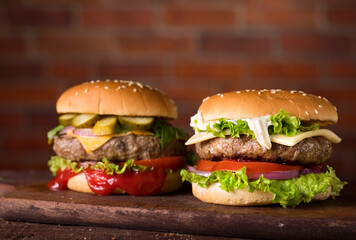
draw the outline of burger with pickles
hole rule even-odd
[[[196,115],[191,118],[191,125],[196,133],[187,141],[187,145],[195,144],[200,160],[197,164],[181,171],[182,179],[192,183],[193,194],[202,201],[211,203],[238,206],[280,204],[284,207],[290,206],[294,207],[300,203],[315,200],[325,200],[331,196],[338,196],[345,183],[339,180],[332,168],[326,165],[332,154],[332,144],[342,141],[335,133],[323,127],[337,122],[338,116],[336,109],[326,98],[305,93],[301,91],[283,91],[278,89],[257,91],[253,90],[238,91],[219,94],[204,99]]]
[[[173,127],[167,120],[177,118],[177,108],[171,99],[158,90],[136,82],[126,81],[93,81],[72,87],[64,92],[57,101],[57,111],[59,115],[59,126],[48,132],[49,141],[57,155],[49,160],[48,165],[54,177],[48,184],[48,188],[52,190],[68,189],[87,193],[94,193],[98,195],[121,194],[127,193],[131,195],[139,196],[161,194],[176,190],[181,187],[182,183],[179,172],[183,166],[186,149],[184,145],[187,135],[181,130]]]

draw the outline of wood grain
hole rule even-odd
[[[235,207],[215,205],[201,202],[193,197],[190,192],[190,186],[186,185],[178,192],[162,196],[146,197],[134,197],[125,195],[119,196],[99,196],[69,191],[60,191],[56,192],[47,190],[45,181],[33,183],[29,182],[23,186],[18,185],[15,191],[8,193],[0,204],[0,217],[9,220],[71,225],[91,226],[163,232],[171,232],[218,236],[249,238],[266,238],[283,239],[292,237],[322,239],[352,239],[356,233],[356,185],[347,185],[341,197],[321,202],[316,202],[302,205],[296,208],[285,209],[279,206],[257,207]]]

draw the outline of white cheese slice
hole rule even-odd
[[[293,146],[300,142],[301,141],[306,138],[317,136],[322,136],[324,137],[332,143],[337,143],[341,142],[341,138],[340,138],[334,133],[330,130],[326,129],[318,129],[318,130],[299,133],[292,137],[289,137],[285,135],[279,134],[274,134],[270,135],[271,142],[274,142],[283,145],[289,146]],[[190,145],[194,144],[214,138],[216,138],[212,133],[200,132],[198,132],[189,139],[186,143],[186,145]]]

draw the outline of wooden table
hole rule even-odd
[[[163,196],[145,197],[134,197],[125,195],[117,196],[98,196],[68,191],[49,191],[45,186],[51,175],[46,172],[12,172],[0,171],[0,175],[3,179],[0,183],[0,225],[0,239],[20,239],[24,238],[47,239],[53,238],[62,239],[117,239],[121,238],[144,239],[223,239],[232,237],[247,238],[261,238],[284,239],[288,238],[339,239],[355,239],[356,229],[356,184],[350,184],[346,186],[340,197],[322,202],[317,202],[286,209],[279,206],[257,207],[234,207],[215,205],[201,202],[193,197],[190,192],[190,185],[185,185],[180,191]]]

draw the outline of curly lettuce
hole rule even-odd
[[[264,178],[262,174],[258,180],[248,180],[246,173],[246,167],[243,168],[235,172],[227,171],[213,171],[209,177],[201,176],[183,169],[181,171],[182,180],[194,183],[198,183],[199,186],[205,188],[214,183],[220,183],[220,188],[227,192],[248,188],[248,192],[253,192],[256,190],[267,191],[273,194],[273,203],[278,203],[284,207],[294,207],[303,202],[306,203],[310,202],[314,196],[320,193],[326,193],[329,187],[331,187],[331,197],[339,196],[342,189],[347,182],[342,182],[336,175],[334,170],[329,166],[327,166],[328,170],[324,173],[311,173],[306,175],[302,175],[298,178],[282,180],[272,180]]]
[[[125,164],[121,166],[109,161],[105,158],[101,161],[98,161],[96,165],[89,165],[92,169],[105,171],[107,174],[112,175],[115,173],[120,174],[124,173],[126,169],[132,169],[136,171],[145,171],[145,170],[150,167],[145,166],[137,165],[133,163],[133,160],[129,160],[124,163]],[[84,170],[85,169],[83,166],[79,166],[77,162],[72,161],[58,156],[52,156],[48,163],[49,168],[53,175],[54,177],[59,169],[63,170],[67,168],[72,170],[73,172],[78,173]]]
[[[270,117],[271,124],[268,128],[268,134],[283,134],[290,137],[294,136],[300,132],[304,132],[319,129],[319,124],[315,123],[309,126],[304,126],[299,118],[293,116],[289,116],[288,112],[282,109],[281,109],[279,113],[271,116]],[[238,137],[242,134],[245,134],[255,139],[255,135],[253,131],[249,127],[248,122],[240,119],[235,121],[237,122],[235,123],[227,120],[221,117],[218,121],[211,126],[211,124],[207,125],[206,132],[213,133],[214,136],[224,138],[227,133],[233,137]]]
[[[164,149],[169,143],[175,139],[178,140],[179,138],[180,137],[186,140],[190,137],[188,135],[183,129],[175,128],[171,125],[171,124],[164,120],[160,119],[156,119],[154,124],[153,126],[154,136],[160,138],[161,138],[161,149]]]

